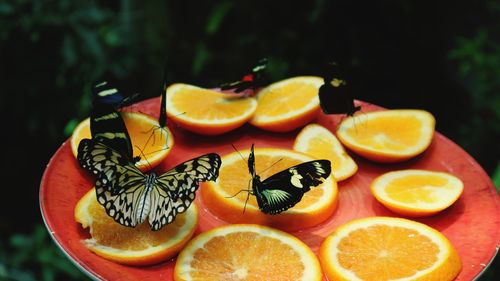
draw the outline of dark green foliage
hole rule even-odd
[[[492,24],[478,27],[471,36],[457,38],[456,47],[449,52],[449,57],[457,66],[457,78],[459,82],[469,93],[469,107],[467,108],[468,122],[459,126],[459,136],[457,140],[467,151],[479,159],[490,168],[490,174],[494,167],[500,167],[500,73],[500,22],[498,18],[500,11],[500,3],[496,1],[487,1],[489,14],[484,15],[486,20]]]
[[[86,280],[82,273],[66,258],[50,239],[46,229],[43,225],[37,225],[32,233],[27,235],[19,234],[12,235],[9,240],[0,242],[0,280],[9,280],[30,281],[41,280],[45,281],[60,280]]]

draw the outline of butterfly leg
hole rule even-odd
[[[244,207],[243,212],[244,213],[246,209],[247,202],[248,202],[250,194],[251,195],[253,195],[253,191],[250,189],[250,185],[252,180],[251,178],[248,183],[247,189],[242,189],[240,190],[235,194],[231,196],[225,197],[228,198],[232,198],[236,196],[240,193],[244,191],[248,192]]]
[[[226,198],[232,198],[236,196],[240,193],[245,191],[249,193],[249,194],[253,192],[252,191],[251,189],[242,189],[240,190],[235,194],[234,195],[225,197]]]
[[[253,192],[254,191],[250,190],[250,186],[253,179],[250,179],[248,183],[247,190],[248,190],[247,197],[245,201],[243,212],[244,215],[245,212],[247,203],[249,199],[250,194],[254,195],[253,194]]]

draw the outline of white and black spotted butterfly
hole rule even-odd
[[[185,212],[195,198],[195,192],[198,188],[200,181],[216,180],[221,162],[220,156],[214,153],[208,154],[186,161],[167,172],[159,176],[154,173],[144,174],[125,157],[113,149],[96,140],[84,139],[79,144],[77,157],[81,166],[97,176],[95,185],[98,202],[105,207],[107,214],[117,222],[125,226],[134,227],[144,222],[147,218],[152,230],[157,230],[174,221],[177,214]]]
[[[275,174],[261,181],[260,176],[256,174],[255,165],[255,161],[254,146],[252,145],[250,154],[248,160],[248,165],[249,171],[252,177],[252,189],[248,192],[256,197],[258,205],[261,211],[267,214],[278,214],[292,207],[300,201],[305,193],[309,191],[311,187],[315,187],[322,183],[321,178],[325,179],[331,174],[331,162],[328,160],[316,160],[303,163],[289,168]]]

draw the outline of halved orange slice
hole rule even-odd
[[[223,156],[218,179],[214,182],[205,182],[200,189],[204,203],[210,211],[223,220],[233,223],[252,223],[271,226],[289,230],[295,230],[316,225],[324,221],[332,215],[336,208],[338,191],[336,182],[331,175],[324,182],[305,193],[300,202],[293,207],[277,215],[268,215],[260,211],[255,197],[251,195],[245,209],[245,203],[248,193],[240,192],[237,196],[231,197],[243,189],[252,188],[248,185],[251,178],[247,164],[247,159],[242,159],[241,155],[249,156],[249,150],[240,151]],[[310,156],[290,150],[271,148],[255,148],[255,155],[256,171],[263,181],[268,177],[276,173],[298,164],[313,160]]]
[[[197,225],[198,219],[198,211],[196,205],[192,204],[186,212],[178,215],[174,222],[165,226],[157,231],[152,231],[147,221],[144,223],[133,228],[123,226],[117,223],[110,217],[106,213],[105,209],[97,202],[95,190],[94,188],[89,191],[80,199],[75,208],[75,220],[82,224],[83,229],[88,227],[92,238],[83,241],[87,248],[98,255],[110,260],[120,263],[132,265],[151,265],[165,260],[177,254],[190,239],[193,235]]]
[[[344,180],[355,174],[358,168],[356,163],[354,161],[347,153],[336,137],[329,130],[322,126],[317,124],[309,124],[301,130],[301,131],[297,136],[293,148],[294,150],[305,153],[314,157],[330,160],[332,164],[332,172],[335,180],[340,181]]]
[[[156,166],[163,161],[170,151],[174,144],[174,140],[173,136],[168,128],[161,129],[156,129],[159,121],[146,114],[131,112],[121,112],[122,117],[130,137],[133,148],[133,157],[139,156],[141,160],[135,164],[140,170],[145,171],[150,169]],[[74,156],[76,157],[78,152],[78,146],[81,140],[85,138],[91,138],[90,125],[90,119],[88,118],[78,124],[74,130],[70,142],[71,148]]]
[[[430,144],[434,133],[435,119],[429,112],[421,110],[388,110],[384,111],[369,112],[344,119],[339,126],[336,134],[340,141],[347,147],[356,153],[370,160],[380,162],[395,162],[407,160],[425,151]]]
[[[347,280],[351,281],[364,280],[435,280],[450,281],[454,279],[461,270],[461,263],[460,258],[453,246],[445,236],[438,231],[424,224],[405,219],[385,217],[370,217],[361,219],[356,219],[341,226],[325,239],[320,248],[319,255],[322,267],[329,280]]]
[[[174,271],[174,280],[250,280],[290,280],[317,281],[322,280],[322,272],[318,259],[309,247],[297,238],[287,233],[259,225],[238,224],[234,225],[228,225],[212,229],[197,236],[182,250],[177,259]]]
[[[371,184],[371,191],[377,200],[390,210],[402,215],[416,217],[429,216],[437,213],[445,209],[454,203],[463,192],[463,184],[461,180],[452,175],[447,173],[421,170],[403,170],[386,173],[376,178]]]
[[[301,76],[283,80],[272,84],[260,90],[256,96],[258,104],[257,109],[250,122],[253,125],[265,130],[277,132],[285,132],[293,130],[308,123],[315,118],[316,118],[320,110],[318,92],[319,88],[323,83],[323,79],[319,77],[309,76]]]
[[[224,133],[230,131],[239,127],[246,123],[253,115],[257,107],[257,103],[254,97],[242,97],[226,94],[212,90],[200,88],[192,85],[184,84],[173,84],[167,88],[167,102],[166,100],[167,115],[182,127],[193,132],[206,135],[215,135]]]

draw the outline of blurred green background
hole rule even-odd
[[[500,187],[500,1],[331,1],[321,0],[299,1],[140,1],[124,0],[106,1],[60,0],[44,1],[9,0],[0,2],[0,105],[3,149],[2,174],[4,184],[0,207],[0,280],[87,280],[63,255],[50,239],[41,219],[38,203],[38,188],[43,171],[51,156],[70,135],[75,125],[90,113],[90,84],[99,79],[114,80],[125,93],[141,93],[142,98],[158,96],[161,88],[164,60],[168,60],[170,80],[208,87],[237,78],[261,57],[269,58],[271,79],[276,80],[297,75],[318,75],[318,65],[327,61],[337,60],[353,69],[352,82],[360,87],[358,99],[389,108],[421,108],[432,112],[437,120],[437,130],[459,144],[479,162]],[[499,276],[498,259],[479,280],[497,280]]]

